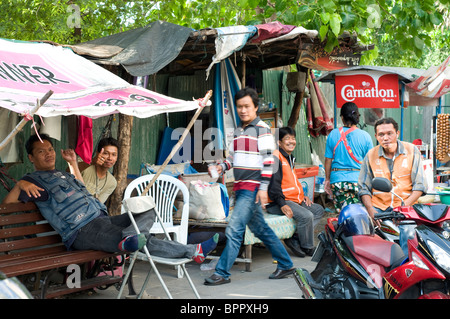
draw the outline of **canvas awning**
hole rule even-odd
[[[148,117],[167,112],[189,111],[199,107],[198,101],[185,101],[169,97],[132,85],[100,66],[74,53],[71,49],[44,43],[19,41],[0,39],[0,106],[18,113],[25,113],[33,108],[36,104],[36,100],[42,98],[50,89],[54,92],[48,101],[40,108],[36,114],[46,117],[65,115],[82,115],[95,118],[115,113],[121,113],[142,118]]]
[[[162,68],[172,61],[178,56],[190,34],[192,29],[166,22],[160,21],[156,21],[146,26],[130,30],[70,46],[77,54],[85,56],[100,64],[121,65],[126,69],[128,73],[134,76],[144,76],[156,73]]]
[[[423,69],[409,68],[397,67],[381,66],[377,66],[364,65],[360,66],[356,66],[344,69],[325,72],[319,77],[315,81],[332,81],[337,74],[344,72],[358,71],[365,72],[377,71],[385,73],[397,74],[400,81],[410,82],[416,79],[423,73]]]
[[[166,22],[156,21],[144,27],[126,31],[102,38],[69,46],[77,53],[99,64],[122,65],[132,76],[143,76],[158,73],[183,74],[190,74],[198,70],[205,70],[210,69],[212,65],[223,61],[228,57],[232,58],[235,65],[245,59],[247,68],[268,69],[298,63],[308,68],[324,70],[348,67],[359,63],[361,51],[371,50],[373,46],[363,46],[359,44],[356,35],[345,32],[339,37],[339,47],[331,52],[324,52],[324,42],[320,40],[317,31],[290,25],[283,25],[277,21],[253,26],[245,26],[239,25],[220,28],[209,28],[194,30]]]

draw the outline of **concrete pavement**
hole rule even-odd
[[[207,286],[203,284],[204,280],[212,274],[214,270],[203,270],[199,264],[192,262],[186,265],[189,274],[196,287],[201,299],[301,299],[301,293],[292,275],[282,279],[272,280],[267,278],[276,268],[269,251],[265,247],[253,246],[253,253],[252,272],[247,272],[243,263],[236,263],[231,270],[231,283],[217,286]],[[197,299],[186,278],[176,278],[177,272],[172,266],[157,264],[158,269],[174,299]],[[104,290],[97,290],[93,293],[80,293],[69,298],[78,299],[115,299],[119,292],[114,286]],[[155,298],[168,299],[156,275],[152,272],[150,280],[145,291],[145,297],[151,299]],[[143,261],[136,261],[133,280],[137,291],[139,292],[150,266],[149,262]],[[290,254],[295,267],[305,268],[311,272],[317,263],[311,262],[311,257],[300,258]],[[123,294],[124,299],[128,294],[128,288],[126,287]],[[205,265],[211,261],[206,260]]]
[[[301,299],[302,295],[292,275],[282,279],[276,280],[267,279],[276,268],[276,264],[274,264],[269,251],[263,245],[253,245],[252,272],[246,272],[244,263],[235,263],[231,270],[231,283],[217,286],[204,286],[204,279],[212,275],[215,270],[201,270],[211,261],[206,260],[202,266],[192,261],[185,266],[199,294],[202,299],[250,299],[276,299],[283,300]],[[196,298],[186,278],[177,278],[177,270],[170,266],[158,264],[156,265],[174,299],[187,299],[192,300]],[[167,295],[153,271],[144,294],[147,299],[167,299]],[[116,287],[110,287],[105,290],[97,290],[93,293],[82,293],[68,297],[75,299],[116,299],[118,294]],[[151,265],[146,261],[136,261],[133,279],[136,291],[139,292]],[[286,247],[296,268],[304,268],[310,272],[314,270],[316,263],[311,261],[311,257],[299,258],[292,254],[290,249]],[[327,219],[334,214],[326,212],[315,228],[315,246],[318,244],[317,234],[323,230]],[[122,299],[127,298],[128,293],[128,286],[123,293]],[[128,296],[129,299],[136,296]]]

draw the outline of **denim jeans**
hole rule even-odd
[[[81,250],[100,250],[108,252],[117,252],[120,241],[127,236],[137,234],[129,218],[128,214],[114,216],[103,216],[95,219],[79,230],[76,238],[72,246],[74,249]],[[162,240],[151,235],[149,233],[156,217],[154,209],[140,214],[133,215],[140,232],[146,235],[147,239],[147,244],[150,254],[161,257],[172,258],[191,258],[195,255],[196,245],[185,245],[174,241]]]
[[[322,217],[324,213],[324,209],[321,205],[313,203],[309,206],[306,205],[306,203],[299,204],[295,202],[291,201],[286,201],[286,203],[291,209],[293,213],[293,217],[297,224],[297,232],[301,248],[310,249],[314,248],[314,229]],[[273,205],[267,208],[267,212],[270,214],[280,215],[284,215],[281,209],[278,205]]]
[[[261,207],[259,203],[255,203],[257,190],[253,191],[243,190],[238,190],[236,193],[236,200],[234,209],[225,232],[227,240],[225,249],[223,251],[215,269],[215,274],[227,279],[231,276],[230,271],[238,255],[243,239],[247,224],[250,229],[264,244],[268,248],[272,255],[273,259],[277,261],[279,269],[286,270],[291,269],[293,265],[292,261],[283,244],[273,231],[264,220]]]

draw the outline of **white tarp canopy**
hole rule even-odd
[[[45,43],[17,41],[4,39],[0,39],[0,106],[21,114],[29,112],[36,104],[36,100],[41,98],[51,89],[54,93],[45,104],[35,113],[44,117],[50,117],[64,115],[82,115],[95,118],[115,113],[119,113],[144,118],[167,112],[176,112],[193,110],[199,107],[198,101],[185,101],[165,96],[130,84],[112,73],[90,61],[76,54],[70,49]]]

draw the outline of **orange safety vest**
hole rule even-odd
[[[370,166],[374,177],[383,177],[388,179],[392,182],[394,192],[405,200],[407,198],[411,195],[413,184],[411,178],[411,172],[414,156],[414,145],[410,143],[398,141],[405,147],[406,154],[400,154],[395,158],[393,166],[392,177],[385,157],[379,155],[379,151],[380,145],[373,148],[367,154]],[[389,207],[396,207],[401,205],[401,200],[392,194],[379,191],[372,189],[372,202],[373,206],[384,210]]]
[[[293,168],[292,169],[289,162],[277,149],[273,153],[274,156],[277,156],[280,161],[282,169],[283,179],[282,177],[281,188],[286,201],[292,201],[301,204],[304,199],[304,194],[303,189],[297,177]],[[273,202],[269,197],[268,201]]]

